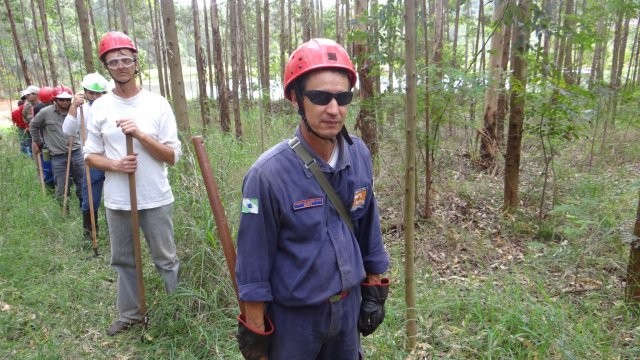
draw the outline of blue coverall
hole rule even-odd
[[[241,301],[266,302],[267,312],[275,327],[268,359],[358,359],[360,343],[357,324],[360,302],[360,285],[367,274],[382,274],[388,270],[389,258],[383,244],[377,206],[373,190],[373,177],[370,153],[360,138],[352,137],[354,144],[348,145],[342,137],[338,137],[339,155],[334,169],[316,156],[305,141],[298,127],[296,134],[302,144],[316,160],[350,213],[355,230],[355,236],[343,221],[312,174],[285,141],[280,143],[261,155],[245,176],[243,187],[243,208],[240,219],[236,273]]]

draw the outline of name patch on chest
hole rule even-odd
[[[293,205],[293,210],[295,211],[314,207],[321,206],[324,204],[324,198],[314,198],[310,199],[300,200],[294,202]]]
[[[355,189],[353,202],[352,204],[351,211],[353,211],[364,207],[367,193],[367,189],[365,186],[364,188],[360,188],[356,190]]]

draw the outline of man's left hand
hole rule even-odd
[[[382,322],[383,322],[385,314],[384,304],[388,296],[389,286],[390,283],[388,278],[382,278],[378,284],[374,283],[374,284],[367,282],[361,284],[362,300],[358,322],[358,328],[363,336],[367,336],[375,331]]]

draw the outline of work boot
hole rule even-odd
[[[82,212],[83,216],[83,238],[86,240],[91,241],[91,217],[91,212],[87,210]]]
[[[117,320],[112,323],[112,324],[107,330],[107,332],[106,332],[108,336],[113,336],[119,333],[124,332],[128,330],[134,325],[138,322],[128,322]]]

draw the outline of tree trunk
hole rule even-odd
[[[434,152],[431,133],[431,120],[432,112],[430,91],[425,91],[424,98],[425,105],[424,118],[424,131],[425,161],[425,177],[424,181],[425,190],[423,206],[424,219],[430,219],[432,216],[432,196],[431,187],[433,172],[433,165],[432,161]],[[429,56],[430,52],[429,41],[429,37],[425,35],[424,39],[425,71],[425,82],[429,88],[434,85],[434,81],[439,81],[430,76],[430,63]],[[427,19],[422,16],[422,25],[424,33],[428,35],[428,26]],[[423,13],[427,13],[427,3],[423,0],[422,3]]]
[[[285,0],[279,0],[280,24],[279,45],[280,72],[279,70],[281,84],[284,83],[284,68],[287,60],[285,50],[286,52],[286,48],[285,44],[287,43],[286,30],[286,26],[285,17],[286,19],[285,10]]]
[[[206,62],[203,51],[200,31],[200,27],[198,5],[198,0],[192,0],[192,9],[194,24],[193,23],[194,33],[194,42],[197,72],[198,76],[198,81],[200,112],[202,125],[205,129],[209,125],[210,117],[207,95],[206,81],[207,75],[205,66]]]
[[[404,198],[404,218],[405,264],[404,269],[405,285],[405,297],[406,343],[405,349],[408,354],[417,346],[417,321],[415,279],[415,220],[416,170],[417,96],[416,33],[416,7],[415,0],[407,0],[405,4],[404,20],[405,24],[405,65],[407,82],[405,108],[405,116],[406,120],[405,129],[406,136],[405,141],[405,182],[404,187],[405,191]]]
[[[172,1],[163,1],[161,8],[163,18],[164,32],[167,39],[168,53],[169,54],[168,61],[170,69],[171,97],[179,129],[187,132],[190,128],[183,78],[177,29],[176,24],[174,4]]]
[[[206,46],[207,60],[208,70],[209,92],[210,95],[209,98],[213,98],[214,90],[215,82],[214,84],[213,65],[213,60],[211,48],[210,30],[209,13],[207,10],[206,1],[203,1],[204,25]]]
[[[47,55],[49,63],[51,76],[51,80],[54,85],[59,83],[57,70],[52,49],[51,36],[49,32],[48,25],[47,16],[44,4],[44,0],[38,0],[38,4],[43,31],[47,50]]]
[[[264,40],[263,31],[266,30],[266,25],[264,28],[262,23],[261,6],[262,5],[261,0],[255,0],[256,24],[256,33],[257,39],[256,43],[257,47],[257,59],[258,73],[260,85],[260,96],[261,102],[265,97],[265,92],[268,91],[268,84],[269,82],[268,75],[265,70],[265,57]]]
[[[169,84],[170,78],[170,71],[168,62],[169,58],[169,50],[166,42],[164,20],[160,13],[161,6],[159,0],[155,0],[155,8],[157,21],[157,25],[159,33],[160,41],[161,55],[162,67],[164,74],[164,83],[165,93],[167,98],[172,98],[171,88]]]
[[[483,129],[480,134],[480,165],[483,170],[492,170],[495,166],[496,157],[499,152],[499,147],[500,143],[497,130],[498,93],[502,90],[500,88],[501,83],[502,69],[503,28],[504,26],[503,19],[508,4],[508,0],[496,0],[494,3],[494,9],[492,19],[492,24],[495,28],[491,37],[489,63],[489,70],[488,85],[485,94],[485,100],[483,122]]]
[[[512,73],[510,82],[511,86],[510,103],[510,111],[507,146],[505,164],[504,187],[504,210],[508,212],[514,212],[519,206],[518,188],[519,184],[519,174],[524,116],[527,76],[527,68],[526,55],[530,33],[529,26],[529,15],[530,0],[520,0],[518,6],[519,10],[518,19],[513,23],[517,24],[513,31],[511,51],[511,67]]]
[[[9,0],[4,0],[8,18],[10,23],[13,38],[17,56],[18,56],[24,79],[27,85],[32,85],[32,79],[30,75],[26,60],[25,60],[18,36],[18,34],[10,3]]]
[[[38,71],[39,67],[35,57],[37,53],[34,47],[34,43],[31,38],[31,35],[35,35],[37,39],[37,32],[30,29],[28,29],[24,7],[24,3],[20,1],[20,14],[23,20],[21,21],[23,29],[23,35],[25,33],[26,41],[22,40],[26,43],[27,48],[25,49],[29,55],[30,60],[34,70],[34,75],[38,83],[47,83],[43,81],[42,71]],[[34,25],[38,22],[35,21],[31,21]]]
[[[98,40],[99,38],[97,32],[97,28],[95,22],[95,18],[93,12],[93,8],[91,4],[91,1],[87,1],[86,5],[87,5],[88,12],[90,17],[90,22],[91,26],[90,27],[93,33],[93,38],[97,45]]]
[[[120,17],[121,22],[121,26],[120,28],[123,33],[128,34],[129,34],[129,29],[127,17],[128,12],[127,11],[125,0],[118,0],[118,9]]]
[[[224,73],[223,56],[219,22],[218,9],[216,0],[211,0],[210,9],[211,7],[212,34],[213,48],[213,52],[215,60],[216,82],[216,87],[218,95],[218,100],[219,118],[221,130],[226,133],[230,133],[230,118],[228,98],[226,84],[226,79]]]
[[[156,67],[157,71],[160,94],[163,96],[166,96],[164,85],[164,76],[162,64],[162,56],[160,48],[160,39],[159,32],[161,28],[157,22],[157,18],[153,9],[157,4],[153,1],[148,1],[147,3],[149,12],[149,16],[152,29],[152,32],[157,35],[154,38],[154,46]]]
[[[94,53],[91,40],[90,28],[89,15],[87,9],[85,5],[84,0],[75,0],[76,11],[78,16],[78,21],[80,29],[80,32],[82,43],[83,54],[86,73],[91,73],[95,72]]]
[[[237,11],[237,5],[236,0],[228,0],[229,11],[231,44],[232,49],[231,54],[231,70],[233,74],[238,74],[241,70],[239,69],[240,65],[238,62],[238,48],[241,42],[239,38],[237,19],[236,13]],[[236,125],[236,129],[235,133],[236,139],[240,139],[242,134],[241,129],[237,128],[238,124],[241,124],[240,116],[240,109],[239,104],[240,100],[238,92],[240,86],[238,76],[232,76],[232,87],[231,91],[234,121],[234,125]]]
[[[270,19],[269,2],[268,0],[264,0],[263,6],[264,8],[263,14],[264,20],[263,25],[264,23],[263,40],[262,38],[263,46],[263,66],[264,66],[263,70],[265,75],[262,80],[263,94],[263,101],[265,101],[267,106],[266,109],[268,114],[270,110],[269,104],[270,100],[270,55]]]
[[[374,108],[374,84],[371,72],[373,65],[368,58],[367,39],[368,30],[366,22],[358,24],[360,34],[364,34],[354,44],[354,58],[356,59],[360,88],[359,87],[360,109],[356,121],[356,129],[360,130],[364,141],[373,157],[377,156],[378,147],[377,140],[377,127]],[[356,17],[361,17],[366,18],[368,15],[368,0],[358,0],[355,5]]]
[[[75,83],[73,79],[73,73],[69,57],[63,52],[70,47],[68,47],[65,33],[64,24],[64,20],[61,15],[59,18],[60,24],[62,43],[62,49],[60,56],[64,58],[66,63],[69,77],[69,84],[74,94],[75,92]],[[62,14],[59,0],[56,0],[55,3],[58,14]]]
[[[640,301],[640,244],[637,242],[640,237],[640,199],[639,199],[633,233],[635,240],[631,243],[630,256],[627,268],[627,276],[625,290],[625,299],[628,304],[637,305]]]
[[[311,25],[312,25],[310,17],[311,15],[309,1],[311,0],[301,0],[301,24],[303,36],[303,42],[309,41],[312,37],[312,32]]]
[[[570,86],[575,84],[575,77],[573,71],[573,41],[575,24],[574,13],[574,0],[567,0],[566,3],[564,23],[565,32],[564,53],[564,58],[562,72],[565,83]]]
[[[502,54],[501,64],[502,64],[500,80],[498,87],[500,90],[498,93],[498,98],[496,118],[496,132],[499,143],[499,148],[504,150],[505,141],[504,136],[505,119],[507,114],[508,92],[506,88],[506,82],[508,70],[511,39],[513,25],[509,24],[504,27],[505,30],[503,35]],[[509,4],[513,4],[513,0],[508,0]]]

